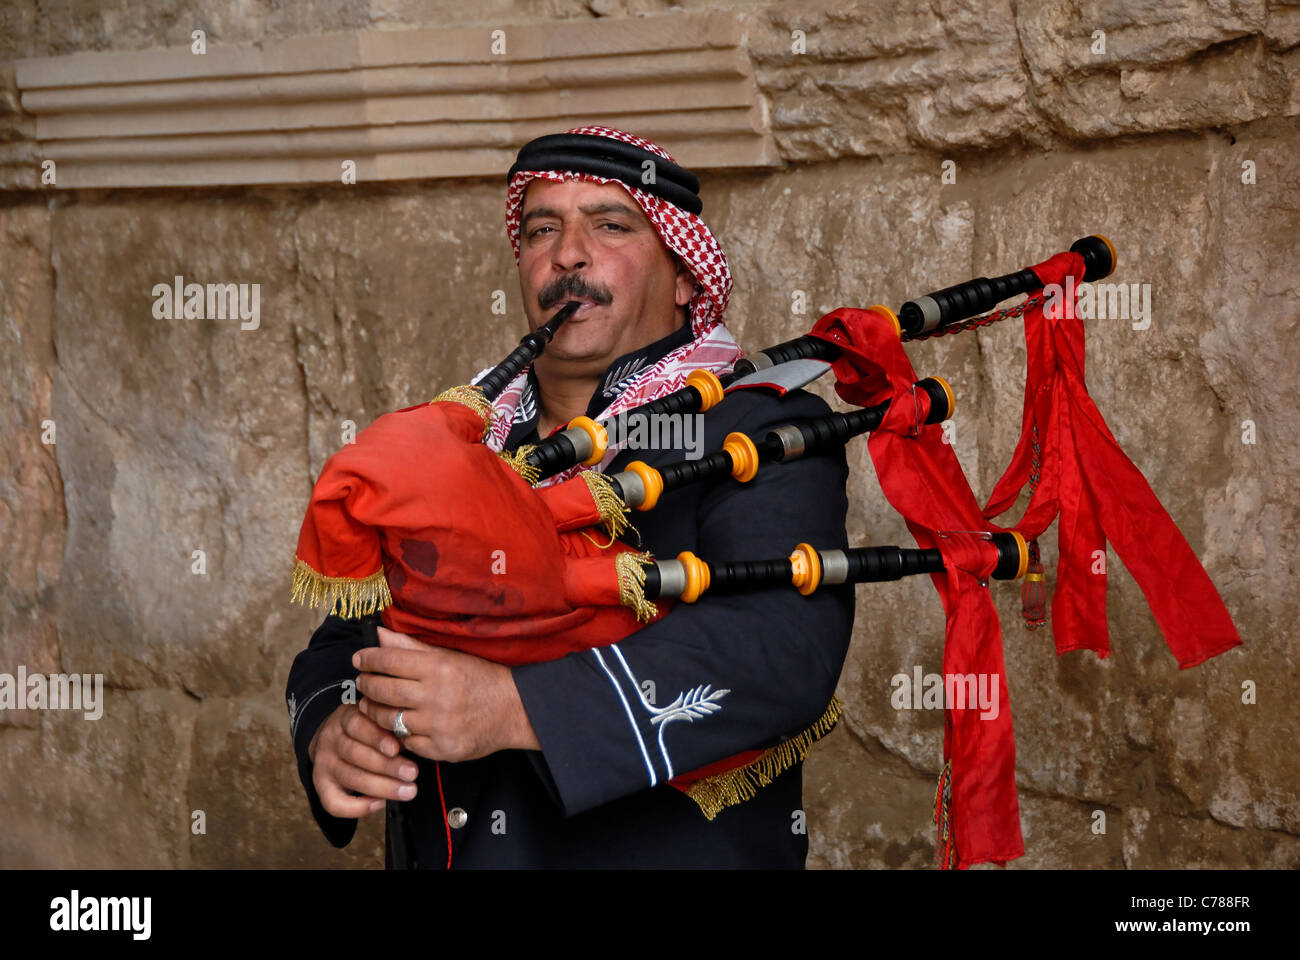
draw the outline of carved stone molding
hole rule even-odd
[[[55,160],[57,188],[139,187],[340,182],[345,160],[354,162],[357,181],[504,175],[520,145],[536,136],[590,121],[625,128],[665,144],[682,163],[696,169],[773,166],[781,162],[769,132],[766,104],[756,86],[738,18],[729,12],[512,26],[325,34],[251,46],[164,49],[124,53],[92,53],[17,61],[14,73],[25,137],[11,139],[0,156],[9,186],[36,186],[42,160]]]

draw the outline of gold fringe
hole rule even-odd
[[[605,550],[613,546],[617,539],[613,537],[605,544],[601,544],[585,530],[579,530],[578,533],[599,549]]]
[[[632,526],[628,520],[630,511],[622,499],[615,493],[612,485],[608,478],[597,470],[589,469],[581,474],[586,482],[598,511],[599,516],[612,541]]]
[[[302,560],[297,560],[293,569],[291,602],[313,607],[320,607],[346,618],[352,618],[373,613],[392,605],[393,601],[382,569],[364,578],[325,577]]]
[[[746,765],[696,782],[688,789],[687,794],[700,808],[706,819],[711,821],[725,808],[753,798],[759,788],[768,785],[779,775],[805,759],[811,746],[832,730],[842,714],[842,703],[834,695],[823,715],[800,734],[769,749]]]
[[[468,406],[481,416],[484,421],[484,429],[483,436],[486,437],[490,425],[494,410],[492,403],[487,399],[480,387],[469,385],[459,385],[447,389],[438,394],[430,403],[447,402],[457,402]]]
[[[645,566],[655,562],[649,553],[624,552],[617,555],[615,561],[619,587],[619,599],[622,604],[631,608],[636,614],[639,621],[645,624],[658,613],[656,605],[644,597]]]
[[[525,444],[519,446],[513,454],[507,452],[503,450],[498,453],[499,457],[513,469],[528,483],[532,486],[536,486],[540,478],[540,468],[527,462],[528,455],[535,449],[537,445]]]

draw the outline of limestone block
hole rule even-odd
[[[383,813],[362,819],[352,842],[340,851],[327,842],[312,820],[290,747],[286,715],[281,698],[273,695],[251,699],[212,698],[201,704],[196,721],[188,783],[184,798],[193,825],[193,810],[203,810],[206,834],[189,829],[190,863],[196,867],[228,868],[267,867],[346,867],[383,868]]]
[[[60,581],[65,530],[64,493],[55,453],[57,443],[72,436],[69,423],[62,435],[52,405],[54,370],[53,322],[54,314],[53,277],[50,268],[50,216],[42,203],[23,203],[0,208],[0,381],[6,386],[0,397],[0,433],[6,440],[0,447],[0,555],[3,559],[3,573],[0,577],[0,672],[13,674],[20,664],[35,674],[59,670],[59,647],[52,604]],[[0,725],[36,726],[40,721],[31,713],[0,711]]]
[[[95,721],[76,711],[48,711],[42,714],[38,778],[27,771],[20,801],[5,808],[33,821],[33,828],[7,866],[33,865],[49,868],[169,868],[189,866],[188,847],[189,823],[185,787],[191,763],[191,745],[198,702],[181,692],[165,690],[133,691],[104,687],[102,716]],[[21,752],[8,762],[24,763]]]
[[[1164,3],[1153,0],[1127,0],[1123,3],[1107,3],[1100,0],[1087,0],[1081,3],[1054,3],[1018,5],[1015,12],[1016,26],[1030,73],[1037,86],[1070,75],[1123,66],[1172,64],[1229,41],[1261,32],[1268,18],[1265,0],[1222,2],[1192,0]]]

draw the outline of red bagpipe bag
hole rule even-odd
[[[1001,708],[994,718],[946,704],[943,767],[935,800],[940,866],[964,868],[979,862],[1004,863],[1023,854],[1015,780],[1015,750],[1000,625],[986,584],[996,562],[984,545],[985,533],[1004,530],[990,521],[1009,508],[1026,482],[1033,486],[1029,507],[1015,530],[1032,541],[1059,515],[1061,519],[1054,627],[1057,650],[1091,649],[1104,657],[1108,652],[1104,573],[1094,572],[1094,555],[1110,541],[1139,584],[1180,667],[1188,668],[1240,644],[1240,638],[1212,582],[1137,468],[1122,452],[1085,387],[1083,329],[1069,296],[1044,314],[1044,299],[1031,297],[1023,313],[1028,351],[1024,422],[1018,448],[986,507],[981,511],[956,457],[938,425],[925,426],[930,397],[912,387],[916,377],[902,346],[896,318],[885,308],[837,310],[819,320],[812,333],[841,347],[834,366],[840,398],[863,407],[890,401],[888,412],[867,443],[884,492],[922,548],[939,548],[947,572],[932,576],[946,615],[943,674],[996,676]],[[1062,253],[1031,269],[1044,286],[1084,277],[1084,261],[1077,253]]]
[[[430,402],[383,415],[327,461],[316,483],[298,541],[292,598],[351,616],[380,611],[385,626],[433,644],[449,647],[510,666],[550,659],[624,638],[657,612],[637,591],[643,555],[610,536],[623,528],[624,512],[601,475],[590,471],[551,487],[533,488],[516,465],[481,443],[491,408],[474,388],[457,388]]]
[[[384,626],[433,645],[452,648],[509,666],[555,659],[570,653],[618,642],[665,613],[643,596],[644,564],[651,558],[614,538],[626,527],[626,509],[602,474],[592,469],[550,486],[532,487],[521,457],[495,453],[482,442],[493,410],[477,388],[458,386],[430,402],[383,415],[327,461],[315,485],[299,537],[293,577],[293,600],[352,617],[380,611]],[[668,784],[692,797],[709,820],[725,807],[744,800],[800,756],[794,756],[836,722],[830,711],[811,728],[777,747],[746,751],[672,778]]]

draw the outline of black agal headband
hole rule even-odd
[[[693,214],[701,214],[703,204],[699,195],[699,180],[690,171],[650,151],[631,144],[600,135],[563,133],[537,137],[522,148],[507,175],[508,184],[518,171],[568,171],[591,174],[614,179],[657,196]]]

